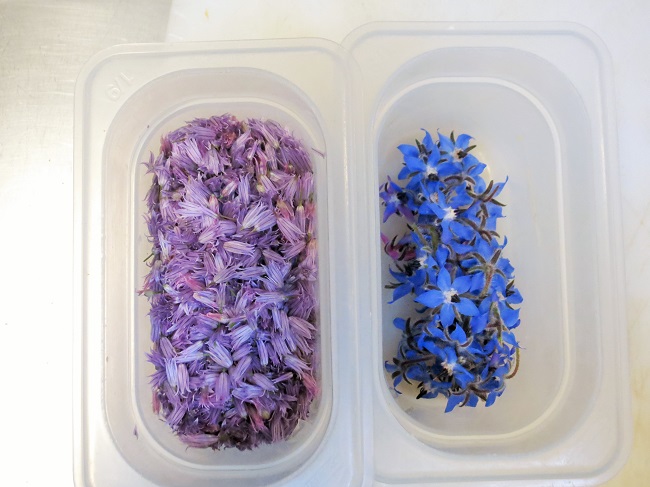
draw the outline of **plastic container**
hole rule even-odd
[[[215,481],[228,479],[230,485],[269,485],[292,478],[296,485],[308,485],[326,466],[335,464],[342,484],[356,482],[360,434],[352,425],[358,411],[346,406],[358,403],[355,376],[349,377],[340,364],[356,363],[355,327],[335,326],[354,313],[346,289],[330,287],[330,283],[341,282],[351,264],[352,250],[347,244],[348,215],[345,194],[331,198],[345,178],[345,116],[346,78],[339,47],[323,41],[221,44],[211,46],[161,46],[119,47],[99,54],[81,75],[77,101],[77,182],[81,192],[78,215],[83,219],[84,277],[83,376],[82,393],[85,401],[79,440],[84,455],[77,482],[89,485],[214,485]],[[146,237],[144,196],[152,181],[143,164],[151,152],[158,153],[160,137],[191,119],[229,112],[237,116],[274,119],[291,128],[313,152],[318,213],[320,314],[320,398],[311,406],[310,419],[302,424],[288,441],[245,452],[229,450],[217,451],[186,448],[152,412],[148,375],[154,370],[144,356],[150,347],[147,299],[135,295],[148,271],[144,261],[151,249]],[[328,90],[323,90],[323,80],[329,80]]]
[[[611,476],[624,464],[631,442],[620,243],[617,169],[608,56],[598,39],[580,27],[564,24],[391,23],[364,25],[339,45],[316,39],[117,47],[96,55],[83,70],[76,89],[75,186],[77,318],[76,483],[91,486],[128,485],[293,485],[297,486],[486,484],[511,485],[593,485]],[[159,136],[191,119],[223,113],[280,120],[313,148],[317,188],[321,306],[320,359],[321,398],[311,407],[311,416],[288,441],[245,452],[186,449],[151,412],[148,363],[149,331],[146,299],[135,296],[147,268],[142,262],[150,250],[142,217],[144,193],[150,183],[140,163],[158,149]],[[386,304],[387,260],[381,255],[378,184],[399,171],[401,160],[395,147],[418,136],[420,128],[471,133],[494,180],[510,179],[501,199],[508,204],[500,231],[508,237],[507,255],[515,265],[518,285],[525,297],[517,336],[523,346],[521,369],[493,407],[462,408],[445,415],[443,401],[393,397],[382,364],[393,356],[399,335],[391,323],[401,306]]]
[[[508,204],[500,232],[510,240],[505,252],[515,266],[518,286],[525,298],[517,336],[523,347],[520,371],[494,406],[444,413],[444,403],[391,395],[382,363],[394,355],[399,334],[392,324],[392,317],[404,314],[403,305],[387,305],[390,296],[378,286],[372,287],[372,351],[373,461],[375,479],[384,484],[468,483],[481,481],[498,485],[549,484],[561,480],[572,486],[602,481],[624,463],[630,443],[624,316],[620,296],[623,280],[619,240],[616,168],[607,55],[594,36],[574,26],[516,26],[390,24],[362,28],[347,38],[346,45],[363,72],[364,120],[367,131],[368,165],[365,203],[359,205],[369,216],[363,234],[371,236],[364,250],[371,257],[367,271],[370,282],[388,282],[387,264],[378,240],[380,217],[377,188],[385,178],[398,172],[402,155],[394,148],[418,136],[420,127],[473,134],[481,158],[498,182],[510,177],[501,199]]]

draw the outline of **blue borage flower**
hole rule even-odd
[[[387,287],[394,290],[391,303],[409,296],[413,299],[419,319],[395,318],[394,325],[403,333],[396,356],[384,366],[392,376],[394,390],[399,394],[398,385],[404,381],[419,388],[418,398],[434,398],[441,395],[447,398],[446,413],[458,406],[476,406],[481,399],[489,407],[505,390],[505,380],[516,375],[519,363],[519,345],[512,330],[520,324],[518,304],[524,301],[514,282],[514,268],[502,254],[507,242],[500,243],[496,227],[504,205],[496,199],[506,183],[486,182],[481,176],[486,166],[470,153],[475,146],[470,144],[472,137],[466,134],[448,137],[439,133],[436,142],[426,130],[424,138],[413,145],[400,145],[398,149],[403,155],[404,165],[397,178],[407,183],[402,186],[389,179],[379,190],[385,208],[383,222],[395,215],[407,220],[409,232],[391,238],[382,234],[383,248],[393,261],[390,271],[393,281]]]

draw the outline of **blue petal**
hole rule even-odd
[[[495,231],[496,229],[497,219],[496,217],[492,217],[490,216],[486,221],[485,225],[485,229],[491,231]]]
[[[435,290],[432,290],[425,292],[418,296],[415,301],[425,305],[430,308],[435,308],[441,305],[444,301],[444,297],[441,291]]]
[[[452,153],[454,149],[455,148],[453,143],[450,138],[442,134],[438,131],[438,135],[440,143],[440,146],[442,150],[448,153]]]
[[[451,346],[445,346],[444,351],[446,356],[446,360],[448,363],[455,364],[457,360],[457,356],[455,350],[455,348]]]
[[[435,322],[432,321],[427,327],[427,328],[429,332],[434,338],[438,338],[443,339],[445,338],[443,331],[436,326]]]
[[[391,304],[410,293],[412,289],[412,285],[409,283],[405,283],[394,289],[393,294],[393,300],[388,303]]]
[[[505,280],[501,274],[495,273],[490,284],[490,290],[495,291],[500,291],[503,295],[505,292],[507,284]]]
[[[479,306],[479,310],[484,313],[488,313],[491,307],[491,305],[494,301],[496,299],[496,295],[493,294],[486,297],[486,298],[482,300]]]
[[[401,144],[396,148],[405,156],[411,156],[418,157],[419,155],[419,151],[417,147],[412,145],[405,144]]]
[[[486,205],[488,216],[488,217],[493,218],[499,218],[503,216],[503,212],[502,207],[495,204],[491,202],[487,202]]]
[[[463,402],[465,398],[464,395],[451,395],[448,400],[447,405],[445,411],[445,413],[451,412],[457,405]]]
[[[463,149],[466,149],[469,145],[469,143],[472,138],[470,135],[466,134],[460,134],[456,139],[456,147]]]
[[[515,347],[519,347],[518,343],[514,335],[514,333],[510,332],[504,332],[502,335],[503,341]]]
[[[467,347],[468,351],[469,351],[474,355],[484,356],[485,354],[480,344],[477,340],[478,339],[474,338],[471,344]]]
[[[452,286],[459,294],[466,293],[470,288],[472,277],[470,276],[462,276],[456,278],[453,283]]]
[[[508,177],[506,177],[506,179],[504,182],[500,183],[496,183],[494,186],[495,190],[493,194],[494,194],[495,197],[499,195],[505,186],[508,180]]]
[[[424,371],[423,371],[421,366],[419,364],[410,367],[407,369],[405,374],[408,379],[415,381],[422,381],[424,377]]]
[[[485,165],[480,162],[476,157],[471,154],[467,154],[462,161],[463,167],[467,170],[472,168],[469,174],[476,175],[480,174],[485,167]],[[484,167],[480,168],[481,163]],[[476,170],[478,166],[480,170]]]
[[[456,164],[449,162],[442,162],[437,167],[437,171],[439,176],[444,178],[453,174],[457,174],[461,172],[461,170]]]
[[[464,254],[469,252],[473,250],[473,246],[459,242],[454,240],[455,241],[450,242],[450,245],[454,251],[458,254]]]
[[[491,392],[488,396],[486,400],[485,406],[488,407],[490,407],[495,401],[498,395],[498,393],[496,392]]]
[[[390,203],[386,205],[386,206],[383,217],[383,222],[385,223],[391,215],[395,213],[397,209],[397,205],[394,203]]]
[[[423,160],[418,157],[413,157],[409,156],[404,159],[407,168],[413,172],[418,172],[418,171],[422,172],[426,171],[426,165]]]
[[[395,193],[396,193],[402,190],[403,189],[389,178],[388,184],[389,186],[393,191],[390,192]]]
[[[479,376],[481,380],[481,381],[485,381],[489,375],[490,369],[489,365],[486,365],[481,372]]]
[[[425,136],[422,142],[427,151],[432,151],[435,145],[431,136],[429,132],[424,129],[421,129],[425,132]]]
[[[445,195],[442,191],[438,191],[437,193],[438,201],[438,205],[441,207],[445,207],[445,208],[450,205],[447,204],[447,200]]]
[[[474,176],[474,179],[476,182],[474,189],[475,193],[480,194],[484,192],[486,188],[486,184],[482,177],[476,176]]]
[[[450,334],[451,338],[460,343],[460,344],[464,344],[467,340],[467,336],[462,327],[457,325],[454,330]]]
[[[497,389],[501,388],[502,386],[501,380],[498,378],[494,378],[487,380],[489,381],[483,384],[483,389],[487,391],[491,391],[498,392]]]
[[[474,375],[472,374],[463,367],[457,364],[454,368],[454,378],[456,381],[462,388],[466,388],[470,382],[474,380]]]
[[[519,320],[519,309],[512,309],[505,306],[499,306],[500,310],[500,314],[503,321],[508,328],[513,328]]]
[[[479,271],[472,275],[472,281],[470,287],[470,291],[481,291],[483,288],[485,284],[485,275],[483,272]]]
[[[450,389],[453,383],[449,382],[440,382],[435,380],[431,380],[430,385],[431,388],[434,388],[439,391],[446,391]]]
[[[408,189],[416,193],[421,191],[421,186],[422,174],[421,172],[413,173],[409,171],[408,174],[414,174],[410,181],[406,184],[406,189]]]
[[[444,352],[438,347],[433,343],[434,342],[430,340],[424,342],[423,346],[426,350],[440,358],[442,360],[444,360],[445,356]]]
[[[497,264],[497,268],[498,268],[503,271],[506,276],[511,276],[514,271],[514,268],[510,263],[509,259],[505,258],[500,258]]]
[[[480,313],[476,305],[472,301],[466,298],[461,297],[459,303],[456,303],[456,307],[461,314],[467,316],[475,316]]]
[[[518,320],[508,328],[511,330],[516,329],[520,324],[520,322],[522,321]]]
[[[482,239],[478,239],[476,246],[476,249],[483,258],[488,261],[492,258],[495,250],[489,243]]]
[[[447,303],[442,306],[440,313],[441,322],[443,326],[447,327],[453,323],[455,318],[454,307],[450,304]]]
[[[395,318],[393,321],[394,326],[399,329],[403,331],[405,330],[406,324],[406,320],[405,320],[401,318]]]
[[[454,234],[463,240],[469,241],[473,238],[474,234],[474,230],[470,227],[459,222],[454,220],[450,224],[450,228]]]
[[[470,392],[469,400],[466,405],[470,407],[475,407],[478,405],[479,399],[475,394],[471,393]]]
[[[486,343],[483,348],[484,348],[485,353],[489,355],[490,354],[494,351],[497,345],[496,338],[493,338]]]
[[[427,179],[423,182],[423,186],[425,190],[425,195],[426,193],[427,197],[432,194],[434,194],[438,192],[444,187],[442,182],[440,180],[434,181],[436,180],[432,181]]]
[[[429,202],[425,202],[422,206],[428,206],[438,218],[443,219],[446,215],[446,211],[438,204],[433,203]]]
[[[464,189],[458,192],[453,198],[451,202],[453,207],[457,208],[468,205],[474,201],[466,192]]]
[[[482,173],[486,169],[486,165],[477,161],[473,156],[467,155],[465,160],[472,158],[466,162],[466,166],[470,168],[468,172],[470,176],[475,177]]]
[[[494,377],[500,379],[510,371],[510,367],[506,365],[502,365],[496,369],[493,374]]]
[[[480,333],[485,330],[488,322],[488,314],[480,314],[473,317],[470,322],[471,329],[472,333],[476,334]]]
[[[391,373],[396,371],[397,370],[397,366],[393,364],[386,361],[384,365],[387,372]]]
[[[424,283],[426,279],[426,275],[427,275],[426,271],[422,269],[417,270],[415,274],[411,277],[410,282],[413,286],[418,287],[422,286]]]
[[[453,233],[450,231],[449,226],[450,221],[447,220],[443,220],[440,224],[440,228],[442,231],[441,235],[441,239],[442,243],[443,243],[450,246],[450,242],[453,241],[454,237]]]
[[[389,272],[394,279],[396,279],[399,283],[403,283],[407,281],[407,276],[403,273],[396,272],[394,271],[389,267]]]
[[[435,259],[439,266],[443,267],[446,262],[449,255],[449,251],[443,246],[438,246],[438,247],[435,253]]]
[[[513,293],[508,295],[507,299],[506,299],[508,303],[513,304],[519,304],[523,302],[523,298],[518,289],[514,288],[511,288],[510,292]]]
[[[428,159],[429,163],[433,163],[436,164],[440,161],[441,157],[440,151],[436,144],[432,144],[434,145],[429,149],[431,153],[429,154]]]
[[[418,211],[419,211],[419,214],[424,215],[434,215],[434,214],[440,218],[442,218],[443,217],[439,216],[440,210],[435,204],[425,201],[420,207]],[[443,215],[444,217],[444,212]]]
[[[471,207],[463,212],[462,215],[463,217],[480,226],[481,224],[481,218],[477,215],[479,207],[475,205]]]
[[[438,288],[442,291],[447,291],[451,289],[451,278],[449,273],[445,267],[441,267],[438,273],[437,284]]]
[[[400,171],[398,175],[398,179],[401,180],[408,178],[409,176],[412,172],[407,166],[404,166]]]

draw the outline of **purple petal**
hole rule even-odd
[[[180,440],[189,446],[197,448],[206,448],[211,446],[215,444],[219,441],[219,437],[217,435],[201,433],[197,433],[195,434],[189,434],[187,435],[183,434],[179,435]]]
[[[224,243],[223,246],[226,251],[235,254],[252,256],[255,250],[255,246],[241,241],[230,240]]]

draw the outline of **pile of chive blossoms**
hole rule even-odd
[[[202,448],[234,447],[243,450],[286,439],[309,413],[310,405],[320,391],[315,375],[317,295],[317,242],[315,236],[314,178],[310,158],[300,141],[275,122],[252,119],[243,122],[230,115],[195,120],[161,138],[160,154],[146,165],[154,180],[147,196],[148,213],[146,217],[153,252],[147,260],[150,269],[141,292],[149,298],[152,347],[147,359],[156,367],[151,377],[154,409],[186,445]]]
[[[512,330],[519,325],[519,309],[514,307],[523,300],[514,283],[513,266],[502,254],[507,238],[500,244],[496,226],[504,205],[495,199],[506,183],[485,182],[481,175],[486,166],[471,154],[470,136],[447,137],[439,133],[436,142],[426,130],[424,139],[414,145],[399,145],[405,163],[397,179],[407,181],[403,187],[390,179],[379,189],[385,207],[383,221],[395,216],[404,220],[408,226],[404,233],[390,238],[382,234],[384,249],[393,262],[389,269],[393,280],[387,287],[393,290],[392,302],[411,298],[413,311],[410,316],[396,318],[393,323],[402,333],[396,356],[384,366],[393,379],[393,389],[399,394],[398,386],[404,380],[418,391],[417,398],[434,398],[441,395],[447,398],[446,413],[458,406],[476,406],[481,399],[489,407],[504,392],[507,379],[516,374],[519,362],[519,347]]]

